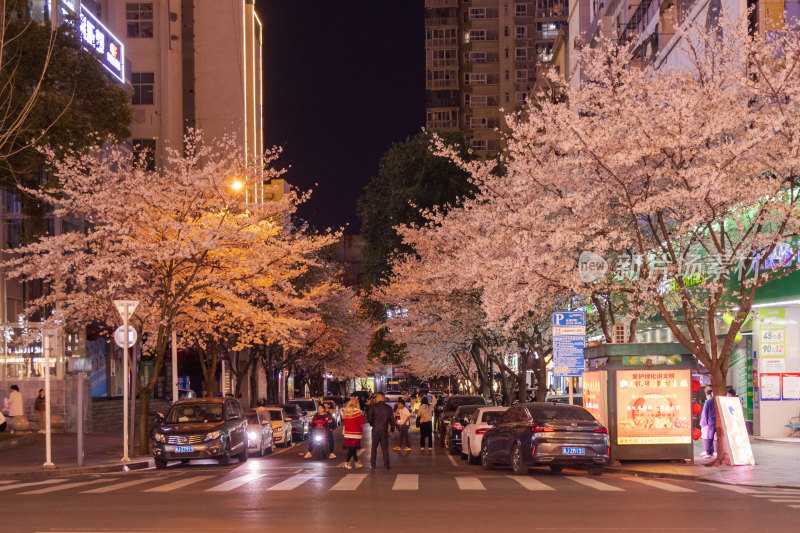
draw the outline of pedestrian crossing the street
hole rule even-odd
[[[440,490],[446,485],[460,492],[480,494],[505,490],[517,494],[537,492],[555,495],[583,490],[612,494],[647,491],[680,494],[696,493],[700,484],[690,484],[680,481],[630,477],[606,477],[599,479],[582,475],[539,476],[535,475],[519,476],[500,473],[477,473],[473,475],[446,475],[434,476],[383,471],[350,473],[344,472],[333,475],[320,475],[305,469],[282,474],[278,472],[226,472],[221,474],[175,473],[141,474],[127,479],[117,475],[111,477],[97,476],[90,478],[51,478],[38,481],[12,480],[0,484],[6,498],[12,495],[31,497],[71,492],[90,495],[110,495],[134,492],[139,493],[200,493],[217,494],[248,490],[283,492],[302,491],[329,492],[333,494],[370,490],[385,490],[397,493],[410,493],[429,490]],[[745,496],[778,504],[785,504],[794,509],[800,509],[800,491],[784,489],[762,489],[703,483],[703,492],[708,487],[735,492]]]

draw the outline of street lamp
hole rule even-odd
[[[241,191],[244,187],[244,182],[239,179],[235,179],[231,185],[232,189],[237,192]]]

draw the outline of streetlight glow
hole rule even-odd
[[[231,186],[232,189],[237,192],[243,189],[244,185],[244,184],[241,180],[237,179],[235,180],[234,180]]]

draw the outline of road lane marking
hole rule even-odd
[[[115,481],[116,477],[112,479],[103,479],[81,482],[70,483],[44,488],[21,493],[26,495],[43,494],[89,485],[111,481]]]
[[[526,489],[531,491],[556,490],[551,487],[538,480],[531,477],[513,476],[507,476],[508,478],[516,481]]]
[[[206,490],[206,492],[223,492],[232,490],[252,481],[264,476],[266,474],[248,474],[222,483]]]
[[[48,484],[60,483],[67,480],[64,478],[55,478],[49,479],[43,481],[22,483],[22,484],[17,485],[0,487],[0,491],[23,488],[33,486]]]
[[[418,474],[398,474],[394,484],[392,490],[418,490]]]
[[[285,491],[292,490],[297,487],[301,485],[307,481],[313,478],[315,476],[308,474],[297,474],[269,488],[266,490],[275,491]]]
[[[348,474],[334,485],[330,490],[339,491],[352,491],[356,490],[367,476],[366,474]]]
[[[456,456],[450,455],[448,452],[447,456],[450,461],[455,467],[459,467],[459,464],[456,462],[455,457]]]
[[[624,491],[624,489],[610,485],[601,482],[591,478],[575,477],[569,476],[568,478],[575,482],[595,489],[601,491]]]
[[[690,492],[692,493],[697,491],[688,488],[670,484],[655,480],[635,477],[630,479],[632,480],[658,489],[670,492],[674,492],[676,493],[681,492],[685,493]]]
[[[84,491],[81,492],[83,493],[93,494],[98,493],[105,493],[147,482],[157,481],[163,478],[145,478],[141,479],[123,482]]]
[[[142,492],[167,492],[179,489],[191,484],[193,484],[208,479],[214,478],[218,476],[205,475],[203,476],[194,476],[160,486],[147,489]]]
[[[778,498],[774,499],[769,499],[768,501],[776,503],[789,503],[800,504],[800,499],[796,498],[787,499],[781,498]]]
[[[13,483],[17,481],[18,480],[0,480],[0,485],[3,485]]]
[[[715,483],[701,483],[704,485],[722,489],[731,491],[742,494],[753,494],[759,491],[749,488],[735,485],[731,485]]]
[[[486,490],[485,486],[482,483],[478,477],[457,476],[456,479],[458,486],[460,490]]]
[[[790,508],[800,509],[800,505],[789,505]]]
[[[757,494],[752,494],[752,497],[761,498],[768,498],[782,496],[791,496],[794,494],[790,492],[760,492]]]

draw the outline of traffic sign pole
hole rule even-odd
[[[128,350],[128,306],[124,304],[123,319],[123,324],[125,336],[123,344],[123,433],[123,441],[124,449],[122,462],[131,462],[128,453],[128,443],[129,439],[128,418],[129,414],[128,409],[129,385],[128,359],[129,355]]]

